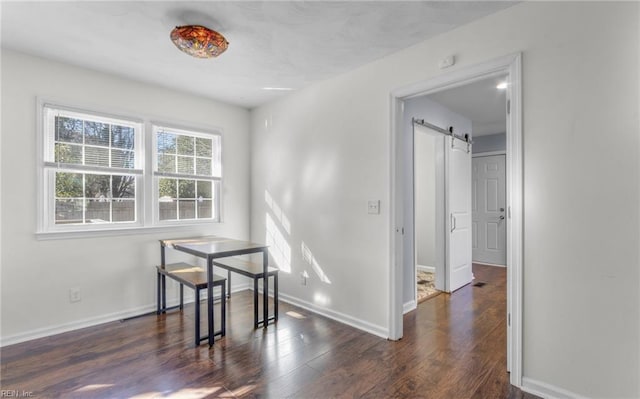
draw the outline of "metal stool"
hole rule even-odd
[[[183,287],[185,285],[195,290],[195,345],[198,346],[202,340],[208,339],[208,334],[205,338],[200,336],[200,291],[207,288],[207,274],[204,269],[184,263],[176,263],[163,266],[157,266],[157,314],[165,313],[169,310],[178,308],[183,310]],[[226,330],[226,278],[218,275],[213,274],[213,287],[219,286],[221,289],[221,329],[217,331],[214,330],[214,336],[218,335],[225,336]],[[176,280],[180,283],[180,304],[175,306],[169,307],[166,306],[166,277]]]

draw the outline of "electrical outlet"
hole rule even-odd
[[[453,66],[455,63],[455,56],[451,55],[446,57],[445,57],[438,62],[438,65],[440,69],[444,69]]]
[[[81,301],[81,293],[80,288],[76,287],[74,288],[69,289],[69,301],[72,303]]]

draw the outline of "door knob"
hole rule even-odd
[[[503,216],[502,214],[499,218],[500,220],[504,220],[505,218],[504,214]]]

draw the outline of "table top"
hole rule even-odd
[[[171,246],[177,250],[189,253],[196,256],[205,258],[210,257],[224,257],[259,252],[263,251],[268,245],[216,236],[205,236],[203,237],[198,237],[178,239],[172,239],[160,240],[163,246]]]

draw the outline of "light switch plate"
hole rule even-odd
[[[380,212],[380,201],[378,200],[369,200],[368,203],[368,214],[379,214]]]

